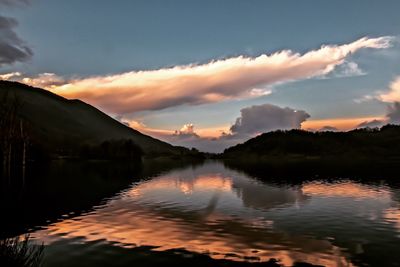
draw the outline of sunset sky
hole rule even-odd
[[[241,1],[169,1],[43,0],[0,0],[0,79],[19,81],[49,90],[68,98],[78,98],[93,105],[113,117],[143,132],[174,144],[198,148],[202,150],[216,152],[263,132],[279,129],[300,128],[314,130],[345,130],[367,126],[378,126],[388,123],[400,123],[400,58],[400,1]]]

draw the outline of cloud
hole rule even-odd
[[[15,31],[15,29],[18,25],[17,20],[13,18],[0,15],[0,67],[18,62],[28,61],[33,55],[31,48],[19,37]],[[19,7],[28,5],[32,1],[28,0],[0,0],[0,7]],[[1,80],[4,78],[0,76]]]
[[[10,73],[6,73],[0,74],[0,80],[9,80],[14,79],[21,76],[22,74],[19,72],[12,72]]]
[[[400,102],[395,102],[393,103],[388,105],[387,110],[387,112],[385,118],[380,120],[376,120],[366,121],[359,124],[356,128],[363,128],[368,127],[372,128],[376,127],[380,127],[386,124],[400,124]]]
[[[175,133],[168,135],[163,134],[158,136],[161,139],[175,145],[188,147],[189,148],[195,148],[201,151],[206,152],[218,153],[223,151],[226,148],[236,144],[245,140],[246,139],[240,138],[233,138],[215,137],[213,138],[201,136],[195,132],[190,133]]]
[[[317,131],[328,131],[335,132],[339,131],[339,129],[335,127],[331,126],[324,126]]]
[[[257,105],[245,108],[241,110],[241,115],[232,126],[230,129],[232,134],[245,135],[251,135],[281,129],[283,130],[297,128],[301,128],[301,123],[307,120],[311,116],[303,110],[298,111],[287,107],[283,108],[270,104],[264,104],[262,105]]]
[[[209,137],[200,135],[195,131],[195,127],[193,123],[186,124],[179,130],[173,132],[162,130],[149,129],[142,123],[136,123],[130,125],[137,126],[137,129],[175,145],[190,147],[195,147],[201,151],[212,152],[221,152],[226,148],[244,141],[261,133],[281,129],[285,129],[300,128],[302,123],[310,116],[304,111],[297,111],[288,107],[284,108],[269,104],[246,107],[241,110],[241,115],[232,126],[224,131],[219,130],[220,137]]]
[[[384,102],[389,103],[400,102],[400,76],[396,76],[394,80],[389,83],[388,88],[389,89],[383,90],[377,90],[371,94],[368,94],[363,96],[359,98],[354,99],[354,102],[360,104],[365,102],[374,101]]]
[[[0,0],[0,6],[14,7],[15,6],[21,6],[30,4],[31,0]]]
[[[366,72],[365,72],[360,68],[356,62],[351,62],[353,61],[347,62],[347,61],[342,64],[343,65],[338,66],[337,70],[336,77],[348,77],[361,76],[366,75]]]
[[[394,103],[388,107],[388,111],[387,116],[389,123],[396,124],[400,124],[400,102],[396,102]]]
[[[130,122],[125,120],[122,115],[118,115],[114,117],[114,119],[125,125],[129,127],[136,128],[132,126],[131,126]]]
[[[250,95],[255,96],[263,96],[270,95],[272,92],[272,90],[270,89],[256,88],[254,88],[250,90]]]
[[[191,123],[187,124],[185,124],[180,130],[176,130],[174,134],[176,136],[191,136],[198,137],[194,130],[194,125]]]
[[[148,127],[141,122],[133,121],[128,122],[130,126],[145,133],[175,145],[184,146],[189,148],[194,147],[202,151],[218,153],[229,147],[245,141],[261,133],[281,129],[289,129],[298,128],[307,129],[311,131],[329,131],[350,130],[355,128],[376,127],[380,127],[389,123],[396,124],[400,124],[400,103],[389,104],[385,117],[354,118],[336,119],[330,119],[313,121],[307,119],[311,116],[306,112],[302,110],[296,110],[288,107],[284,108],[269,104],[246,107],[241,110],[241,114],[231,126],[223,126],[212,129],[217,137],[203,136],[204,129],[200,129],[198,133],[195,129],[195,125],[191,123],[183,125],[180,130],[173,131],[169,130],[153,129]]]
[[[154,129],[146,126],[144,123],[136,121],[130,121],[129,126],[159,139],[178,146],[182,146],[190,148],[195,148],[201,151],[208,152],[212,152],[217,153],[222,151],[229,146],[238,143],[233,140],[224,140],[219,138],[206,136],[201,135],[195,131],[195,125],[191,123],[183,125],[180,130],[173,131],[160,129]]]
[[[382,127],[385,123],[387,121],[383,120],[379,120],[375,119],[376,120],[366,121],[365,121],[356,126],[356,128],[371,128]]]
[[[353,101],[358,104],[360,104],[366,102],[367,102],[378,99],[378,95],[375,93],[373,94],[368,94],[363,96],[359,98],[354,99]]]
[[[201,151],[210,152],[221,152],[226,146],[223,141],[218,138],[213,138],[202,136],[195,132],[194,128],[194,124],[190,123],[182,126],[181,130],[177,130],[172,134],[164,135],[162,138],[166,141],[171,143],[175,145],[184,146],[189,148],[193,147]]]
[[[221,136],[217,138],[208,139],[200,138],[197,141],[192,139],[192,146],[196,147],[200,150],[214,152],[220,152],[231,146],[245,141],[261,133],[277,130],[286,130],[301,127],[302,122],[306,121],[311,116],[303,110],[298,111],[288,107],[284,108],[270,104],[264,104],[262,105],[256,105],[240,109],[241,116],[237,118],[234,124],[230,127],[229,132],[222,132]]]
[[[147,134],[164,141],[170,143],[174,145],[183,146],[190,148],[194,147],[201,151],[218,153],[222,151],[226,148],[237,143],[242,140],[226,140],[219,137],[224,130],[228,132],[228,127],[222,126],[214,128],[203,128],[196,131],[194,124],[190,123],[183,125],[180,130],[174,130],[158,129],[152,128],[144,124],[143,122],[134,120],[129,120],[129,126],[143,133]]]
[[[204,136],[204,129],[200,129],[197,133],[195,129],[195,125],[191,123],[183,125],[180,130],[173,131],[171,130],[153,129],[138,121],[130,121],[129,125],[133,128],[175,145],[184,146],[189,148],[194,147],[201,151],[218,153],[229,147],[245,141],[261,133],[281,129],[287,129],[300,128],[312,131],[329,131],[350,130],[355,128],[376,127],[380,127],[389,123],[396,124],[400,124],[400,103],[393,103],[388,106],[385,117],[374,117],[315,120],[307,120],[310,116],[307,112],[300,110],[296,110],[288,107],[284,108],[269,104],[248,107],[241,109],[241,116],[237,118],[234,124],[230,126],[223,126],[211,129],[216,133],[214,137]],[[210,133],[211,128],[206,131]]]
[[[367,117],[359,117],[337,118],[332,118],[314,119],[310,119],[302,123],[302,129],[310,131],[318,131],[318,129],[324,128],[326,125],[337,128],[341,131],[347,131],[352,130],[358,127],[361,123],[365,122],[369,122],[375,120],[383,120],[386,118],[383,116],[369,116]]]
[[[381,101],[388,102],[393,102],[400,101],[400,76],[398,76],[390,83],[389,88],[389,92],[384,93],[380,94],[379,98]]]
[[[272,54],[263,54],[257,57],[251,57],[241,56],[213,61],[205,64],[195,64],[155,70],[126,72],[119,74],[73,79],[67,81],[62,85],[50,83],[44,87],[68,98],[78,98],[103,109],[107,112],[123,114],[146,110],[157,110],[180,105],[195,105],[233,99],[247,98],[270,93],[269,90],[260,89],[279,83],[310,78],[327,74],[333,71],[336,66],[343,64],[348,56],[357,51],[364,48],[381,49],[390,47],[393,37],[369,38],[365,37],[350,43],[341,45],[326,45],[302,54],[287,50],[280,51]]]
[[[34,78],[25,77],[21,79],[21,82],[28,84],[32,86],[46,88],[55,88],[64,84],[65,84],[66,80],[59,76],[53,73],[43,73],[41,74],[40,74]]]
[[[18,62],[29,60],[33,56],[33,52],[26,44],[17,34],[14,29],[18,24],[18,23],[14,18],[6,17],[0,15],[0,67]]]

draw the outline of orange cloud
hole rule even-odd
[[[182,128],[177,132],[188,133],[194,133],[198,135],[203,138],[216,138],[220,137],[223,132],[229,132],[230,125],[226,124],[221,125],[214,127],[197,128],[197,126],[195,131],[194,129],[195,125],[191,123],[182,126]],[[147,125],[139,121],[133,120],[128,120],[127,122],[129,126],[146,134],[152,135],[163,140],[167,139],[169,141],[168,137],[170,137],[176,134],[177,130],[160,129],[147,126]]]
[[[327,74],[337,66],[343,64],[349,55],[363,48],[381,49],[390,47],[392,37],[367,38],[365,37],[351,43],[342,45],[328,45],[304,54],[295,53],[289,49],[268,55],[264,54],[254,58],[242,56],[214,61],[200,65],[190,65],[146,71],[135,71],[112,75],[90,77],[62,82],[62,78],[52,75],[38,77],[39,83],[34,79],[25,80],[27,84],[39,85],[68,98],[78,98],[112,113],[123,114],[146,110],[157,110],[185,104],[193,105],[220,101],[228,99],[247,98],[270,93],[269,90],[262,91],[261,87],[294,80],[298,80]]]
[[[381,117],[377,116],[375,117],[369,117],[347,118],[334,118],[328,119],[312,120],[308,120],[302,123],[302,129],[308,129],[315,130],[323,128],[327,126],[334,127],[338,129],[339,130],[351,130],[355,128],[362,123],[368,121],[378,120],[381,121],[385,120],[385,117]]]

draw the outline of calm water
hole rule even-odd
[[[91,209],[78,215],[68,214],[32,233],[33,239],[46,244],[44,266],[125,266],[146,266],[146,258],[157,258],[161,266],[178,257],[195,260],[195,255],[204,254],[214,259],[227,259],[236,262],[258,262],[276,258],[289,267],[295,262],[303,262],[328,266],[400,266],[400,189],[376,179],[373,184],[342,179],[331,182],[320,179],[294,183],[260,181],[243,173],[226,168],[222,163],[209,162],[199,166],[191,166],[171,171],[134,183]]]

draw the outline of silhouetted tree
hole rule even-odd
[[[0,101],[0,148],[2,152],[0,157],[3,174],[9,177],[11,174],[12,167],[20,166],[24,175],[27,158],[27,151],[29,144],[29,134],[27,133],[26,124],[18,115],[18,111],[21,106],[20,100],[15,96],[10,96],[6,93]]]

